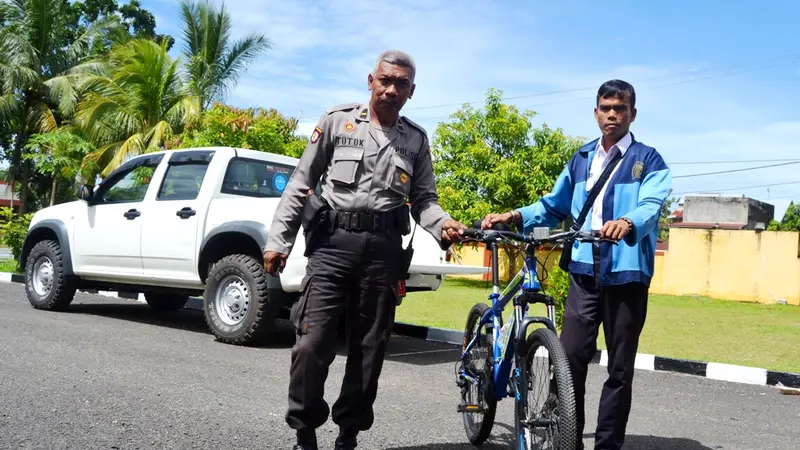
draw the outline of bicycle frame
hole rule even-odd
[[[478,332],[466,346],[461,356],[462,361],[475,344],[478,337],[490,322],[493,326],[493,370],[492,375],[493,397],[497,400],[510,396],[507,388],[510,382],[511,363],[517,344],[527,336],[527,329],[534,323],[543,324],[556,334],[555,319],[555,307],[551,297],[539,294],[541,287],[537,278],[538,262],[535,257],[535,247],[527,244],[523,267],[520,270],[501,292],[499,287],[498,248],[497,242],[493,241],[488,244],[491,253],[492,273],[492,292],[488,297],[491,301],[491,306],[483,315],[479,323]],[[514,313],[511,317],[506,342],[501,342],[502,314],[505,307],[513,301]],[[528,304],[537,302],[544,303],[547,308],[547,317],[527,316]],[[464,370],[464,379],[477,384],[478,380]]]

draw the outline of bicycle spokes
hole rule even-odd
[[[526,406],[524,411],[525,415],[521,422],[524,428],[524,433],[528,449],[558,449],[558,394],[552,362],[546,348],[537,347],[534,355],[528,355],[526,367]]]

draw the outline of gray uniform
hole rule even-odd
[[[300,224],[300,214],[304,204],[306,192],[321,182],[322,195],[335,210],[346,211],[383,212],[402,206],[406,199],[410,200],[412,217],[424,229],[434,236],[444,249],[447,244],[441,242],[442,223],[450,217],[438,203],[428,138],[424,129],[401,115],[395,127],[385,130],[371,121],[367,104],[352,103],[337,106],[328,110],[321,118],[283,194],[273,220],[265,249],[288,254],[293,246]]]
[[[447,245],[441,240],[442,224],[449,217],[438,204],[428,139],[422,128],[402,116],[392,128],[385,130],[370,121],[368,106],[354,103],[331,108],[321,119],[282,196],[271,227],[266,249],[289,254],[299,228],[307,191],[320,183],[323,197],[336,212],[335,224],[317,240],[310,251],[300,298],[292,307],[290,319],[297,332],[291,358],[287,424],[297,430],[300,441],[308,442],[314,430],[323,424],[329,415],[349,436],[370,428],[373,422],[373,408],[388,339],[391,333],[397,301],[397,285],[402,259],[402,231],[397,211],[405,215],[403,223],[407,222],[406,198],[411,204],[411,215],[420,226],[434,236],[444,249]],[[336,328],[343,313],[347,324],[348,356],[341,394],[331,409],[322,397],[328,369],[336,354]]]

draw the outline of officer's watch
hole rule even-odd
[[[632,221],[629,218],[625,217],[621,217],[620,220],[624,221],[628,224],[630,229],[633,229],[634,226]]]

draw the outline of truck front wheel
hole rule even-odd
[[[249,255],[237,254],[227,256],[216,262],[211,269],[206,284],[204,296],[204,311],[206,322],[219,342],[238,345],[252,345],[257,343],[272,330],[275,320],[268,292],[267,276],[260,261]]]
[[[63,273],[63,255],[59,243],[54,240],[44,240],[35,244],[31,250],[26,261],[25,280],[26,295],[31,305],[36,309],[56,311],[65,311],[72,301],[77,290],[73,279]]]

